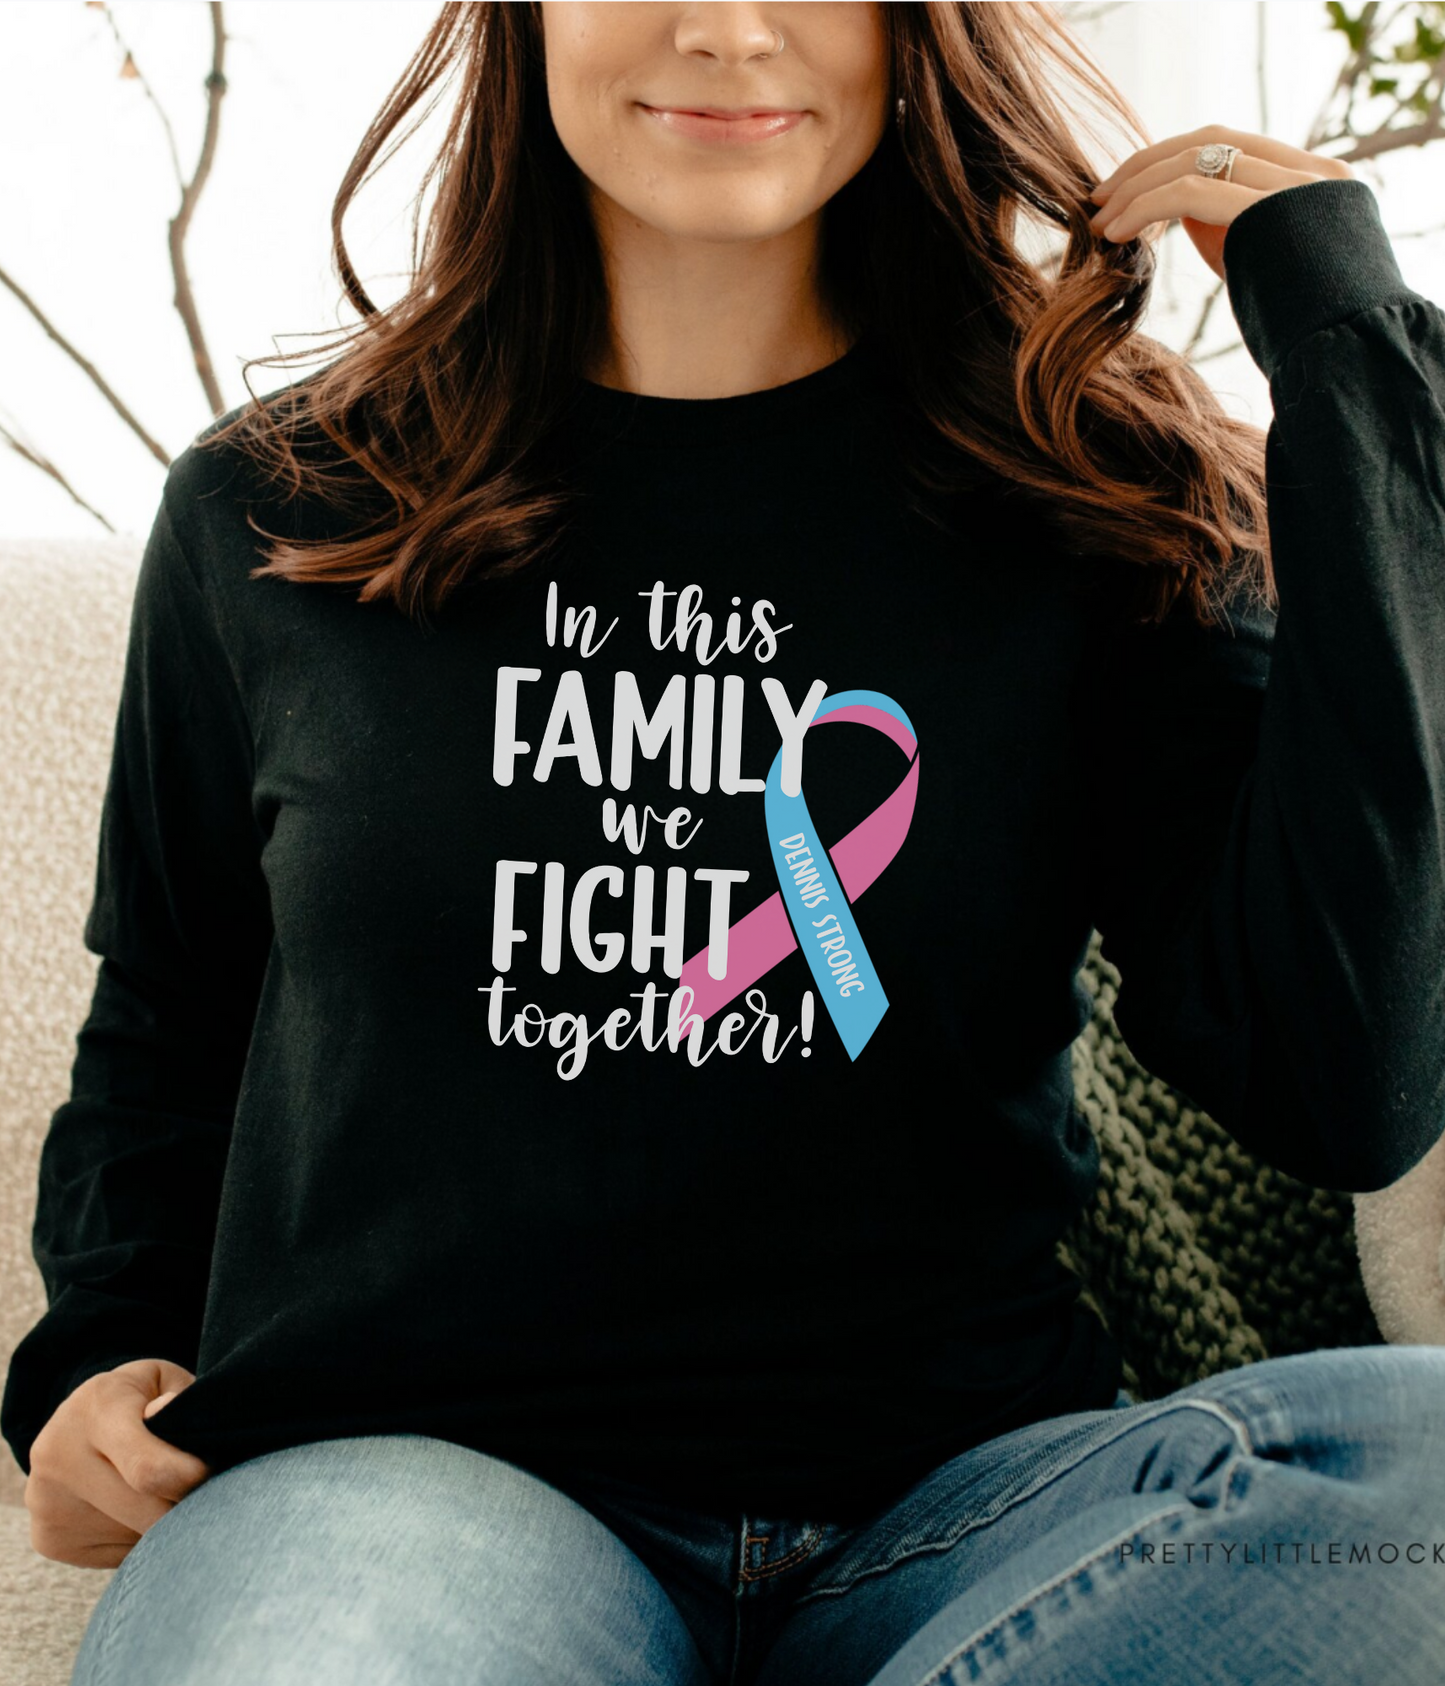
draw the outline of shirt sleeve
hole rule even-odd
[[[45,1286],[49,1308],[13,1351],[1,1411],[0,1429],[27,1474],[32,1440],[67,1394],[88,1376],[134,1358],[168,1358],[194,1371],[230,1129],[271,939],[269,900],[260,867],[261,839],[251,806],[254,743],[208,600],[179,543],[171,509],[185,510],[185,457],[172,467],[137,576],[110,766],[101,810],[95,886],[82,937],[99,962],[89,1013],[77,1035],[69,1096],[54,1112],[42,1147],[32,1249]]]
[[[1277,613],[1236,589],[1225,628],[1202,630],[1173,613],[1160,626],[1127,628],[1102,664],[1122,789],[1104,789],[1090,824],[1090,888],[1103,950],[1121,974],[1114,1019],[1139,1062],[1200,1105],[1250,1151],[1300,1181],[1347,1192],[1375,1191],[1403,1177],[1445,1132],[1445,312],[1404,284],[1370,187],[1357,179],[1329,179],[1289,188],[1251,204],[1232,223],[1224,246],[1228,291],[1246,346],[1269,380],[1274,411],[1266,444],[1268,521],[1278,594]]]

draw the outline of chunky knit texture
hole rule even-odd
[[[1121,1345],[1125,1385],[1136,1398],[1154,1399],[1204,1377],[1260,1359],[1325,1347],[1379,1344],[1382,1338],[1362,1282],[1351,1196],[1306,1185],[1249,1155],[1213,1118],[1134,1060],[1111,1014],[1121,974],[1102,954],[1096,932],[1081,978],[1095,1000],[1092,1018],[1072,1048],[1077,1099],[1101,1144],[1101,1177],[1096,1197],[1059,1244],[1058,1254],[1084,1283],[1084,1293]]]

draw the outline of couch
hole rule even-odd
[[[1060,1243],[1060,1255],[1082,1280],[1084,1294],[1119,1337],[1125,1357],[1125,1383],[1136,1398],[1156,1397],[1192,1380],[1278,1353],[1389,1340],[1445,1342],[1445,1293],[1439,1258],[1445,1227],[1445,1143],[1394,1189],[1356,1198],[1306,1187],[1250,1159],[1215,1122],[1133,1061],[1111,1018],[1119,976],[1100,952],[1096,934],[1082,976],[1095,1007],[1073,1050],[1076,1094],[1102,1145],[1098,1196]],[[29,1249],[39,1148],[51,1113],[67,1092],[75,1034],[85,1015],[98,961],[81,944],[140,541],[110,538],[0,542],[0,861],[4,890],[0,945],[6,1033],[0,1041],[0,1362],[44,1310],[44,1292]],[[82,1570],[44,1559],[31,1548],[22,1471],[0,1446],[0,1680],[7,1686],[64,1686],[89,1613],[114,1571]]]

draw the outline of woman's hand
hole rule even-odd
[[[77,1386],[54,1412],[33,1442],[24,1500],[31,1515],[31,1546],[44,1557],[80,1567],[114,1568],[148,1528],[212,1473],[203,1461],[170,1445],[146,1427],[146,1419],[196,1379],[190,1371],[168,1360],[134,1360],[94,1376]]]
[[[1178,218],[1209,267],[1223,280],[1223,246],[1229,225],[1246,206],[1281,189],[1321,179],[1354,177],[1352,168],[1339,160],[1323,157],[1270,138],[1217,125],[1210,125],[1138,150],[1092,190],[1088,198],[1102,207],[1090,221],[1090,228],[1109,240],[1124,241],[1139,237],[1146,228]],[[1198,149],[1213,142],[1239,147],[1230,181],[1201,175],[1195,167]]]

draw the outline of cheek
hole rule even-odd
[[[861,150],[866,157],[883,133],[891,114],[888,80],[872,59],[848,66],[835,83],[840,95],[839,106],[841,115],[839,140],[850,150]]]
[[[889,52],[886,35],[875,17],[872,29],[862,29],[840,22],[830,39],[828,56],[822,68],[828,85],[834,90],[835,106],[839,116],[837,133],[830,136],[833,151],[851,156],[861,165],[884,133],[892,115],[890,97]]]
[[[556,113],[561,141],[589,184],[615,203],[639,213],[656,199],[659,188],[667,185],[670,178],[646,132],[646,121],[629,100],[607,88],[588,88],[566,113]],[[670,179],[676,185],[675,172]]]
[[[624,103],[583,66],[576,75],[564,75],[560,66],[551,89],[551,116],[559,138],[566,151],[583,174],[601,185],[622,166],[627,147],[622,128],[627,111]]]
[[[866,85],[838,100],[827,128],[821,133],[817,159],[818,171],[814,190],[816,195],[825,200],[841,189],[866,163],[886,131],[880,98],[870,84]]]

